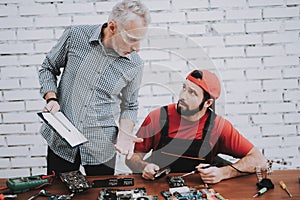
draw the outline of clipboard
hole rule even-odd
[[[49,112],[38,112],[37,115],[48,125],[53,129],[71,145],[71,147],[74,147],[83,143],[88,142],[87,138],[80,132],[78,130],[65,116],[62,112],[58,112],[54,114],[53,114]]]

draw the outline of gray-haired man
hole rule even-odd
[[[39,78],[41,86],[41,93],[47,102],[43,110],[53,112],[62,111],[78,130],[84,134],[88,142],[73,148],[55,132],[50,129],[47,125],[43,124],[41,128],[41,133],[48,143],[47,172],[54,171],[58,173],[79,169],[80,163],[84,167],[87,175],[114,174],[115,154],[116,150],[130,158],[133,152],[134,144],[143,140],[131,135],[137,115],[138,103],[137,104],[138,90],[141,82],[143,70],[143,62],[136,52],[140,49],[140,42],[145,36],[150,19],[148,8],[138,0],[124,0],[114,6],[107,22],[102,25],[88,25],[72,26],[67,28],[57,43],[47,55],[39,71]],[[57,78],[61,73],[60,68],[64,69],[57,88]]]

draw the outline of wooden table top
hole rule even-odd
[[[300,170],[277,170],[267,177],[274,183],[275,188],[268,191],[256,199],[264,199],[269,200],[278,199],[300,199],[300,184],[298,180],[300,176]],[[210,185],[210,187],[217,191],[226,199],[254,199],[252,196],[258,191],[256,186],[257,178],[255,174],[243,176],[222,181],[216,184]],[[109,178],[122,178],[129,177],[134,178],[134,186],[120,187],[110,187],[108,188],[132,189],[140,187],[145,187],[146,189],[147,195],[154,195],[158,196],[158,199],[164,199],[160,192],[170,189],[165,177],[158,180],[152,181],[142,179],[140,174],[134,174],[132,175],[102,176],[86,177],[91,182],[94,180],[101,180]],[[51,185],[42,188],[51,193],[58,194],[69,194],[64,184],[59,179],[55,179]],[[76,195],[71,199],[78,200],[97,200],[99,193],[103,188],[92,188],[85,192]],[[183,178],[187,186],[192,187],[202,185],[201,179],[200,179],[198,174],[194,174]],[[25,200],[41,190],[39,189],[35,189],[18,195],[17,199]],[[281,180],[285,182],[286,186],[293,196],[293,198],[290,198],[286,192],[280,187],[279,182]],[[6,179],[0,179],[0,187],[6,186]],[[179,176],[182,174],[171,174],[166,175],[169,176]],[[47,199],[47,197],[39,197],[35,199]]]

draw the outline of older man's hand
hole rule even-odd
[[[129,159],[131,158],[134,152],[134,146],[136,142],[143,142],[143,139],[138,137],[134,135],[131,135],[120,130],[118,134],[117,144],[115,144],[115,149],[120,153],[123,155],[126,155],[126,158]]]

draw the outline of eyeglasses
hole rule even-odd
[[[138,37],[139,36],[135,36],[129,33],[123,28],[121,28],[120,33],[121,36],[124,42],[131,45],[137,43],[139,43],[143,38],[144,40],[144,36]]]

